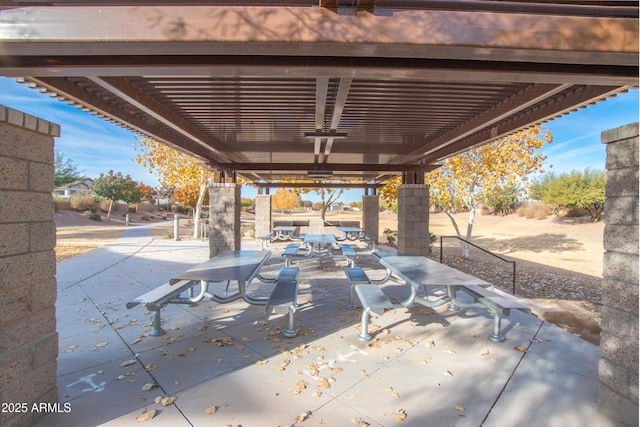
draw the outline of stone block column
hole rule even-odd
[[[0,412],[0,425],[31,426],[39,416],[31,410],[33,404],[58,402],[57,387],[57,365],[58,337],[56,329],[55,303],[57,294],[55,248],[56,240],[52,194],[54,179],[53,155],[54,138],[60,135],[60,126],[0,105],[0,403],[26,403],[27,411]]]
[[[428,256],[429,252],[429,186],[424,184],[402,184],[398,190],[398,253],[410,253]]]
[[[272,210],[272,204],[271,195],[267,194],[257,194],[255,201],[255,233],[256,237],[265,235],[271,232]]]
[[[363,195],[363,228],[369,236],[371,236],[375,243],[377,244],[379,240],[379,197],[376,195]]]
[[[240,217],[241,199],[240,186],[234,183],[215,183],[210,185],[209,189],[210,201],[210,223],[209,227],[210,235],[210,258],[222,252],[230,250],[239,250],[241,243],[241,224]]]
[[[639,329],[638,315],[639,311],[639,255],[638,247],[639,225],[638,205],[639,193],[639,161],[638,122],[603,132],[601,137],[602,143],[606,144],[607,154],[606,166],[607,170],[606,199],[605,205],[604,258],[602,309],[601,356],[599,368],[600,383],[599,403],[608,412],[626,425],[638,426]]]

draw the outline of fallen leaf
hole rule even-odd
[[[330,388],[330,384],[328,380],[326,378],[322,378],[318,381],[317,386],[320,388],[326,389]]]
[[[395,393],[392,393],[392,396],[397,399],[401,398],[400,397],[400,396],[397,392],[393,392]]]
[[[425,344],[427,348],[433,348],[435,347],[435,343],[434,340],[428,340]]]
[[[129,344],[134,345],[142,341],[142,339],[140,338],[138,338],[134,340]]]
[[[485,349],[481,354],[481,356],[486,356],[490,354],[490,353],[489,349]]]
[[[456,354],[458,353],[454,350],[448,348],[443,350],[443,353],[452,354]]]
[[[394,417],[397,422],[401,422],[404,421],[407,417],[407,413],[403,409],[399,409],[399,410],[394,411]]]
[[[311,413],[311,411],[308,411],[300,413],[296,418],[295,418],[297,422],[302,422],[306,420],[310,417]]]
[[[145,368],[147,371],[151,371],[156,369],[158,366],[158,365],[150,363],[151,364],[146,365]]]
[[[134,364],[138,362],[136,361],[138,360],[132,359],[124,361],[119,365],[122,367],[126,367]]]
[[[164,406],[168,406],[174,403],[176,399],[176,397],[168,396],[166,396],[160,400],[160,403]]]
[[[136,421],[139,422],[145,422],[150,420],[153,419],[156,413],[156,410],[152,410],[150,411],[146,411],[136,417]]]
[[[155,387],[155,384],[151,383],[147,383],[142,387],[142,391],[147,392],[151,390]]]
[[[444,371],[444,375],[447,376],[452,377],[453,375],[450,371],[446,370],[448,371]]]
[[[107,343],[109,342],[100,342],[95,345],[95,347],[99,348],[104,347],[109,344]]]
[[[464,406],[460,403],[456,403],[454,406],[455,409],[459,411],[459,416],[465,417],[465,410]]]
[[[358,417],[351,419],[351,423],[359,427],[366,427],[370,426],[370,424]]]
[[[216,414],[218,407],[216,406],[211,406],[209,407],[204,409],[204,413],[207,414]]]
[[[360,373],[366,378],[370,377],[369,376],[366,372],[367,371],[363,369],[359,371],[361,372]]]
[[[391,387],[386,387],[384,390],[387,392],[391,393],[393,392],[393,388]]]
[[[513,348],[521,352],[527,352],[527,348],[521,345],[517,345]]]

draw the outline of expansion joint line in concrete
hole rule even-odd
[[[494,401],[479,426],[485,425],[484,424],[491,413],[494,407],[499,400],[506,389],[509,385],[515,373],[526,356],[532,344],[536,339],[545,322],[543,320],[539,326],[534,335],[529,342],[524,351],[522,351],[522,355],[516,365],[513,369],[507,380]]]

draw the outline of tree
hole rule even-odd
[[[552,139],[551,133],[539,125],[448,158],[443,161],[441,167],[427,174],[425,182],[429,184],[431,193],[430,198],[433,205],[447,214],[459,238],[470,241],[475,217],[475,212],[479,204],[480,196],[507,187],[519,185],[526,181],[529,175],[540,170],[545,157],[538,150],[546,143],[551,143]],[[397,197],[397,188],[400,180],[396,178],[381,190],[381,195],[389,201],[395,201]],[[461,208],[469,210],[466,233],[463,235],[453,215]],[[468,257],[469,246],[463,243],[463,256]]]
[[[94,181],[93,188],[95,194],[110,201],[107,216],[109,220],[114,202],[121,200],[130,203],[134,203],[140,200],[140,195],[136,188],[137,184],[133,181],[129,175],[123,176],[121,172],[116,173],[112,170],[110,170],[107,175],[103,174]]]
[[[71,159],[65,159],[63,153],[56,151],[54,153],[54,186],[59,187],[70,183],[82,179],[81,173],[76,165],[74,165]]]
[[[513,185],[511,186],[501,187],[485,191],[482,196],[482,202],[484,206],[493,208],[502,215],[506,215],[512,212],[516,206],[520,192],[520,186]]]
[[[290,210],[300,205],[300,201],[298,195],[292,191],[284,188],[280,188],[273,194],[272,198],[273,208],[281,211]]]
[[[592,221],[596,222],[602,219],[604,212],[606,177],[606,173],[602,171],[587,169],[582,172],[578,171],[574,171],[556,176],[549,180],[544,187],[535,189],[540,196],[540,199],[545,203],[566,208],[571,208],[586,209],[590,214]]]
[[[304,194],[308,193],[312,191],[319,195],[321,199],[319,203],[319,209],[321,213],[321,219],[324,221],[326,217],[326,213],[329,207],[343,194],[344,190],[342,189],[331,188],[317,187],[312,187],[308,188],[297,189],[299,193]],[[314,202],[314,210],[316,205]]]
[[[200,194],[200,188],[198,185],[190,184],[185,186],[176,188],[173,194],[173,198],[176,202],[185,207],[190,208],[195,212],[199,198]],[[202,200],[203,204],[208,203],[208,194],[209,193],[205,192],[204,199]]]
[[[155,190],[150,186],[142,183],[139,183],[137,186],[139,192],[141,196],[141,201],[144,202],[150,202],[153,200],[153,196],[157,194]]]
[[[160,143],[147,138],[137,139],[138,144],[135,148],[139,153],[134,160],[157,176],[162,186],[169,188],[196,186],[198,190],[198,196],[194,209],[194,221],[193,238],[198,237],[202,207],[205,195],[208,189],[208,184],[213,178],[213,172],[209,171],[198,159],[177,150],[165,144]]]

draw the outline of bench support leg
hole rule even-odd
[[[152,336],[160,336],[166,334],[166,332],[161,326],[161,313],[160,309],[153,311],[153,317],[152,324],[153,328],[151,332],[149,334]]]
[[[358,339],[362,341],[369,341],[373,338],[372,337],[368,332],[369,318],[370,317],[369,308],[365,308],[363,311],[361,319],[361,331],[359,335],[358,334]]]
[[[503,342],[505,341],[505,337],[501,334],[501,319],[502,319],[500,315],[496,313],[493,313],[494,319],[494,328],[493,333],[489,335],[489,339],[495,342]]]
[[[349,303],[344,307],[349,310],[354,310],[357,308],[354,302],[355,300],[355,286],[351,285],[350,288]]]
[[[297,336],[297,332],[294,328],[294,309],[290,307],[289,309],[288,316],[288,323],[287,328],[282,331],[282,335],[288,338],[293,338]]]

